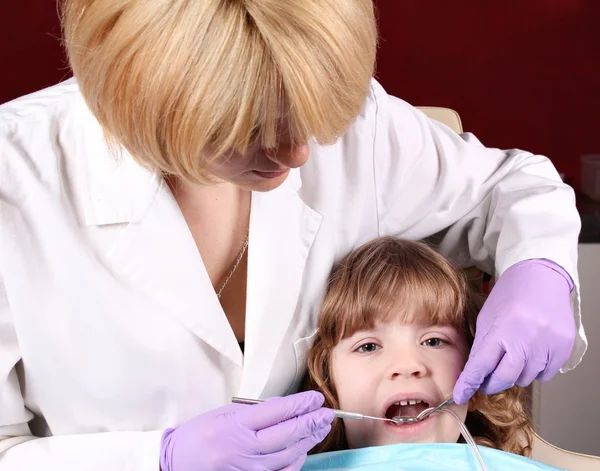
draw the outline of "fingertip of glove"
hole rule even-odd
[[[453,392],[453,396],[454,402],[458,405],[463,405],[468,402],[469,398],[474,394],[474,388],[468,386],[463,383],[457,383],[457,384]]]
[[[324,407],[320,409],[319,413],[321,422],[324,426],[326,425],[330,425],[333,421],[335,418],[335,412],[331,409]]]
[[[323,394],[317,391],[311,391],[313,390],[309,391],[300,394],[304,394],[306,398],[306,402],[312,406],[316,409],[322,407],[325,401]]]

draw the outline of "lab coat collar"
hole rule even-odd
[[[81,222],[87,226],[98,226],[123,223],[139,223],[145,216],[148,209],[157,195],[163,180],[161,175],[152,172],[139,165],[126,150],[119,150],[117,155],[107,150],[107,152],[99,153],[90,153],[90,158],[85,160],[87,165],[82,179],[85,184],[87,192],[81,206],[82,214]]]
[[[79,180],[83,183],[85,190],[79,189],[83,197],[76,204],[80,210],[80,222],[86,226],[98,226],[123,223],[136,223],[142,220],[157,194],[161,186],[163,179],[161,175],[151,172],[139,165],[127,151],[123,149],[119,150],[117,155],[109,151],[104,142],[98,142],[96,148],[107,149],[107,152],[88,152],[90,158],[86,159],[83,174],[79,174]],[[283,187],[292,191],[297,191],[301,188],[302,183],[299,169],[292,169]]]

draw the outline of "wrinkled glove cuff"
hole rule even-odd
[[[170,428],[165,430],[163,434],[161,439],[160,456],[160,471],[172,471],[171,467],[172,459],[172,447],[168,445],[170,445],[170,440],[171,436],[175,430],[174,428]]]
[[[515,264],[510,268],[518,266],[524,264],[528,264],[535,263],[546,267],[554,271],[559,274],[564,278],[567,283],[569,287],[569,292],[573,291],[575,285],[573,280],[567,271],[562,267],[556,263],[550,260],[541,258],[539,259],[532,259],[524,260]]]

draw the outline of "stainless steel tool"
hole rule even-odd
[[[421,421],[426,419],[432,414],[445,407],[453,403],[454,403],[453,397],[451,396],[437,406],[428,408],[419,413],[416,417],[405,417],[397,416],[392,418],[392,420],[397,420],[401,423],[413,423]]]
[[[439,409],[453,403],[452,397],[450,397],[436,407],[428,408],[424,410],[415,417],[406,417],[398,416],[390,418],[370,416],[352,412],[349,412],[337,409],[333,409],[334,413],[337,418],[356,420],[375,420],[389,422],[396,424],[412,424],[424,420]],[[263,400],[251,399],[247,398],[233,397],[232,402],[234,403],[252,405],[264,402]]]

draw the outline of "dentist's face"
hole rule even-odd
[[[267,151],[261,148],[258,141],[252,144],[244,154],[232,152],[213,161],[208,164],[208,171],[220,180],[233,184],[241,188],[252,191],[270,191],[281,185],[287,179],[290,169],[302,167],[308,160],[310,153],[308,144],[292,144],[289,134],[282,134],[276,151]]]
[[[426,408],[435,406],[450,396],[468,357],[468,346],[464,335],[455,328],[448,326],[430,326],[422,324],[403,324],[398,322],[378,323],[374,329],[359,331],[350,337],[343,340],[333,349],[331,371],[341,409],[379,417],[414,416]],[[456,442],[461,434],[459,428],[450,414],[438,413],[423,421],[412,425],[395,425],[379,421],[360,421],[344,420],[345,428],[350,445],[355,448],[405,442],[422,443],[445,442]],[[455,411],[463,422],[466,418],[468,405],[449,407]]]

